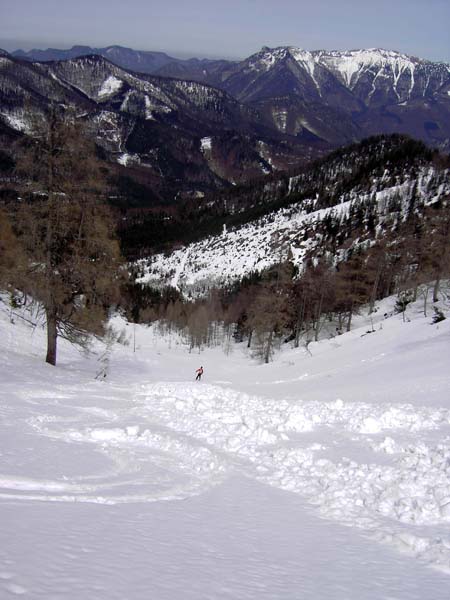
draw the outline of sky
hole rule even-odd
[[[272,47],[290,45],[309,50],[319,49],[338,50],[375,47],[396,50],[427,59],[450,62],[450,0],[279,0],[275,2],[264,0],[170,0],[163,1],[141,0],[25,0],[18,2],[0,0],[0,47],[7,50],[55,47],[66,48],[79,44],[100,47],[117,44],[140,50],[157,50],[181,57],[220,57],[234,59],[244,58],[260,50],[262,46]]]

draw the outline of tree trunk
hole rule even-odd
[[[380,282],[382,270],[382,266],[381,264],[377,270],[377,271],[374,283],[373,284],[371,293],[370,297],[369,308],[369,315],[372,314],[377,296],[378,288]]]
[[[299,343],[304,320],[305,309],[306,301],[305,296],[302,301],[302,304],[300,313],[297,320],[295,334],[295,342],[294,347],[297,348],[299,347]]]
[[[433,303],[438,302],[439,298],[440,281],[441,277],[439,273],[436,277],[435,286],[434,284],[433,293]]]
[[[322,291],[317,309],[317,318],[315,324],[315,340],[317,343],[320,330],[320,322],[321,318],[323,301],[324,297],[324,291],[322,287]]]
[[[46,362],[54,366],[56,365],[57,341],[57,320],[54,311],[48,309],[46,310],[47,324],[47,349]]]
[[[350,332],[353,313],[353,301],[350,307],[347,323],[346,331],[349,332]]]
[[[267,341],[267,345],[264,360],[264,361],[267,365],[269,362],[271,353],[273,336],[273,330],[271,330]]]
[[[254,330],[250,330],[248,338],[247,348],[250,348],[251,346],[253,331]]]
[[[425,286],[424,299],[424,316],[427,317],[427,303],[428,299],[429,289],[428,285]]]

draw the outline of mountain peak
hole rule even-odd
[[[409,79],[411,92],[414,86],[415,78],[414,72],[418,68],[423,69],[436,68],[450,71],[450,66],[423,60],[397,51],[377,48],[343,51],[318,51],[314,53],[316,60],[329,69],[337,73],[345,85],[351,89],[356,85],[363,73],[370,71],[377,77],[383,76],[392,79],[396,88],[400,77],[405,74]]]
[[[70,50],[71,52],[76,53],[78,52],[83,53],[93,52],[93,48],[89,46],[81,45],[74,45]],[[55,49],[47,49],[50,50],[54,50],[55,52]]]
[[[292,57],[291,48],[286,46],[282,46],[274,48],[270,48],[265,45],[259,52],[251,56],[247,60],[251,69],[268,71],[274,66],[289,57]]]

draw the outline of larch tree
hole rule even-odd
[[[34,130],[18,160],[18,173],[24,182],[23,200],[16,211],[15,228],[27,256],[27,290],[42,306],[45,312],[47,327],[47,347],[46,362],[56,365],[57,339],[60,334],[75,343],[86,341],[86,332],[102,333],[108,307],[118,299],[121,259],[113,221],[104,199],[106,186],[94,143],[79,120],[72,114],[52,106],[47,118],[35,124]]]

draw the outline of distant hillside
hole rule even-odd
[[[101,57],[90,55],[64,61],[33,63],[6,56],[0,62],[0,126],[6,137],[4,148],[7,152],[13,136],[30,134],[33,118],[47,114],[52,101],[73,107],[86,120],[98,144],[122,176],[135,181],[134,190],[142,189],[136,196],[128,194],[125,185],[121,186],[117,202],[124,207],[172,203],[176,199],[202,196],[208,190],[230,186],[274,170],[292,167],[324,151],[330,145],[318,143],[314,150],[307,140],[286,136],[266,125],[257,111],[240,103],[226,92],[204,84],[139,74],[123,69]]]
[[[230,61],[192,58],[188,59],[181,59],[170,56],[163,52],[147,51],[140,51],[118,45],[112,45],[106,47],[74,46],[69,49],[59,49],[49,48],[45,50],[33,49],[28,51],[18,50],[12,52],[12,56],[33,62],[56,61],[62,61],[95,54],[103,57],[117,65],[125,69],[147,74],[159,74],[167,76],[194,79],[206,81],[215,70],[224,68],[233,63]]]
[[[429,151],[424,145],[400,136],[382,137],[370,139],[338,151],[296,176],[275,179],[254,189],[242,188],[242,204],[238,189],[191,214],[192,226],[187,229],[205,237],[167,254],[159,254],[135,265],[142,281],[157,285],[172,285],[187,293],[202,294],[213,286],[228,285],[255,272],[260,272],[288,258],[300,269],[307,258],[316,260],[321,256],[333,261],[343,260],[351,249],[363,248],[396,232],[398,236],[411,234],[410,228],[434,215],[450,216],[450,162]],[[160,220],[162,229],[166,228],[166,241],[176,230],[176,217],[171,217],[166,224]],[[143,220],[140,227],[152,229],[148,222]]]
[[[26,53],[19,51],[13,54],[28,60],[64,60],[88,54],[98,54],[124,68],[136,71],[207,83],[224,90],[241,102],[258,110],[267,124],[282,133],[297,137],[311,137],[338,146],[375,134],[396,132],[410,135],[444,151],[450,151],[450,65],[421,59],[390,50],[378,49],[366,49],[347,51],[309,51],[294,47],[265,48],[240,62],[220,60],[197,59],[179,60],[158,52],[143,52],[117,46],[103,48],[75,47],[69,50],[33,50]]]
[[[289,175],[297,175],[314,160],[373,135],[409,135],[442,152],[450,151],[450,68],[448,64],[425,61],[396,52],[377,49],[344,52],[306,51],[294,47],[266,48],[241,62],[199,60],[175,61],[163,53],[140,53],[130,49],[113,46],[106,48],[75,47],[66,51],[50,50],[17,58],[3,52],[0,61],[0,176],[8,180],[13,160],[12,146],[18,138],[30,135],[34,118],[47,116],[51,104],[56,102],[72,108],[86,123],[111,171],[111,202],[123,212],[127,252],[142,256],[157,245],[189,242],[208,232],[217,233],[225,221],[229,227],[264,214],[269,203],[274,208],[292,201],[297,192],[301,199],[318,193],[322,203],[333,202],[325,181],[320,189],[304,181],[300,187]],[[174,214],[153,226],[161,211],[175,205]],[[161,75],[148,75],[129,68],[146,65]],[[316,182],[324,180],[323,165],[317,166],[313,177]],[[187,231],[182,224],[195,213],[195,227]],[[359,176],[352,167],[348,186]],[[110,60],[130,65],[126,69]],[[34,56],[44,62],[32,62]]]

